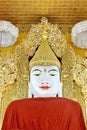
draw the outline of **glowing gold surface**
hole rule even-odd
[[[38,23],[40,20],[42,16],[46,16],[52,24],[53,23],[64,23],[62,24],[69,23],[73,23],[73,24],[83,20],[87,19],[87,0],[55,0],[0,0],[0,20],[6,20],[10,21],[15,24],[20,23],[24,24],[27,23]]]

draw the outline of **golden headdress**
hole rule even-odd
[[[53,65],[58,66],[59,69],[60,67],[60,63],[57,58],[55,54],[53,52],[48,44],[47,37],[48,39],[48,34],[45,30],[41,36],[42,38],[42,43],[39,47],[32,59],[29,64],[29,66],[30,70],[33,66],[38,65],[44,65],[42,66],[46,65],[45,66]]]

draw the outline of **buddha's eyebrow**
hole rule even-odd
[[[52,69],[47,72],[54,71],[59,72],[57,71],[59,70],[53,69]]]
[[[36,69],[31,72],[38,71],[43,72],[41,70],[37,69]]]

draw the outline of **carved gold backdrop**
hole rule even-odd
[[[86,122],[86,118],[87,98],[87,50],[76,48],[71,42],[70,36],[70,32],[73,25],[63,25],[53,24],[49,23],[47,19],[42,17],[41,22],[42,23],[32,25],[30,29],[30,25],[26,24],[22,26],[18,24],[17,26],[18,26],[20,30],[20,34],[18,40],[14,46],[5,48],[0,48],[0,98],[0,121],[2,124],[4,113],[9,103],[14,100],[27,97],[28,90],[29,72],[29,67],[28,65],[30,60],[33,56],[38,47],[41,43],[41,35],[43,31],[47,31],[49,36],[48,40],[49,44],[56,55],[59,60],[60,58],[61,68],[61,78],[63,85],[63,96],[77,101],[81,104],[84,115],[85,120]]]

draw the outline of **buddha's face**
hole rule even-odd
[[[60,74],[59,70],[57,66],[35,66],[33,67],[32,68],[30,74],[30,83],[29,85],[31,94],[35,96],[33,97],[48,97],[52,96],[50,97],[55,96],[55,98],[57,94],[59,95],[61,89]]]

